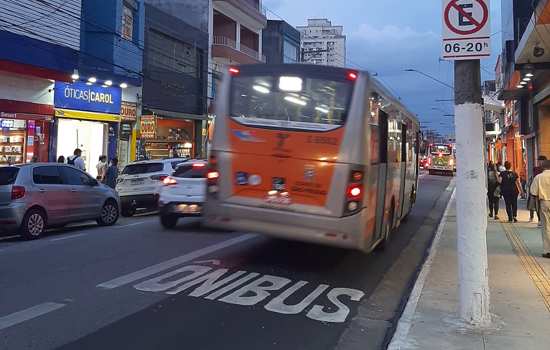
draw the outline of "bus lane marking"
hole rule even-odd
[[[329,323],[342,323],[346,321],[350,313],[350,304],[361,300],[365,294],[361,290],[346,288],[333,288],[326,284],[314,285],[307,281],[294,281],[285,277],[263,274],[243,270],[233,271],[223,268],[195,264],[187,265],[134,285],[135,289],[146,292],[163,292],[169,295],[176,295],[188,290],[187,297],[200,297],[209,300],[247,307],[254,306],[266,301],[263,307],[266,311],[287,315],[302,315],[312,320]]]
[[[245,234],[234,238],[209,246],[200,249],[172,259],[147,267],[142,269],[113,279],[99,284],[95,287],[107,289],[114,289],[137,281],[151,276],[177,266],[194,260],[201,257],[212,253],[246,241],[256,237],[256,235],[250,234]]]
[[[26,309],[15,312],[6,316],[0,317],[0,330],[19,324],[24,322],[38,317],[66,306],[65,304],[50,302],[39,304]]]

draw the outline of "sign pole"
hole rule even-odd
[[[459,314],[462,320],[475,327],[487,327],[490,323],[490,301],[488,277],[487,248],[486,234],[487,228],[486,177],[484,154],[484,136],[482,96],[481,91],[480,60],[462,60],[455,62],[455,119],[457,150],[457,231],[459,294]]]
[[[457,214],[457,249],[459,288],[459,313],[461,320],[474,327],[486,327],[491,323],[486,234],[487,229],[486,176],[484,149],[483,103],[481,89],[480,59],[490,57],[490,0],[442,0],[443,27],[442,54],[443,59],[455,61],[455,117],[457,161],[457,194],[456,198]]]

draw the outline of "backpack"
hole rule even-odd
[[[74,167],[76,159],[80,158],[78,157],[80,156],[76,156],[71,158],[70,156],[67,161],[67,162],[69,165],[73,165]]]

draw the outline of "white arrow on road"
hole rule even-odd
[[[210,260],[195,261],[192,263],[197,264],[211,264],[217,266],[221,265],[221,261],[216,259],[212,259]]]

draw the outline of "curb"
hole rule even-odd
[[[419,273],[404,310],[398,322],[396,330],[387,349],[390,350],[399,350],[408,343],[406,342],[414,317],[415,312],[428,275],[431,269],[433,261],[438,249],[440,240],[444,229],[447,223],[447,219],[451,205],[455,197],[456,191],[456,187],[453,191],[445,209],[443,216],[438,226],[436,233],[429,249],[429,253]],[[450,186],[455,185],[452,182]]]

